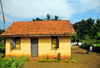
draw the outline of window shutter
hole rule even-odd
[[[59,38],[57,38],[57,48],[59,48]]]
[[[56,36],[52,36],[52,48],[56,48],[54,49],[59,48],[59,38]]]
[[[11,39],[11,48],[16,48],[16,40],[15,39]]]

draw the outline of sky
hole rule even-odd
[[[53,19],[55,15],[59,16],[59,19],[63,20],[67,20],[71,21],[72,25],[73,24],[82,20],[82,19],[86,20],[91,17],[91,18],[96,20],[99,19],[100,19],[100,0],[1,0],[2,2],[3,9],[5,18],[5,25],[6,29],[11,25],[12,25],[13,22],[20,21],[33,21],[31,20],[37,18],[37,17],[42,19],[46,18],[47,13],[48,14],[51,14],[51,16]],[[3,20],[2,16],[1,3],[0,5],[0,29],[4,29]]]

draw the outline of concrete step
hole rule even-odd
[[[39,57],[30,57],[30,60],[33,61],[38,61],[39,59]]]
[[[38,61],[34,61],[32,60],[27,62],[32,62],[36,63]]]

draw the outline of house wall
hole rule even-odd
[[[61,54],[61,57],[63,57],[67,58],[65,57],[70,58],[71,56],[71,37],[67,36],[63,37],[61,36],[57,37],[59,38],[59,48],[57,49],[56,50],[51,48],[51,37],[39,37],[38,40],[38,55],[39,57],[43,57],[46,58],[47,57],[47,53],[49,57],[57,57],[57,55],[60,51]],[[19,49],[10,49],[10,39],[12,38],[6,38],[6,56],[13,56],[11,55],[21,56],[22,54],[25,55],[31,56],[31,38],[21,38],[21,48]]]
[[[57,57],[57,55],[60,51],[61,55],[61,57],[66,58],[70,58],[71,56],[71,37],[66,36],[64,37],[58,37],[59,39],[59,48],[56,50],[51,48],[51,37],[41,38],[43,37],[39,38],[39,49],[38,47],[39,51],[39,57],[43,57],[46,58],[48,53],[49,58],[50,57]]]
[[[10,39],[12,38],[6,38],[6,49],[5,53],[6,51],[6,56],[10,56],[14,55],[17,56],[21,56],[23,54],[24,55],[31,56],[30,50],[32,49],[29,47],[31,47],[30,38],[21,38],[21,42],[20,40],[21,44],[19,45],[21,45],[20,49],[11,49],[10,46]]]

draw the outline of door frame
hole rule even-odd
[[[32,39],[37,39],[37,43],[38,42],[38,38],[31,38],[31,57],[35,57],[36,56],[32,56]],[[38,43],[37,45],[37,58],[38,56]]]

